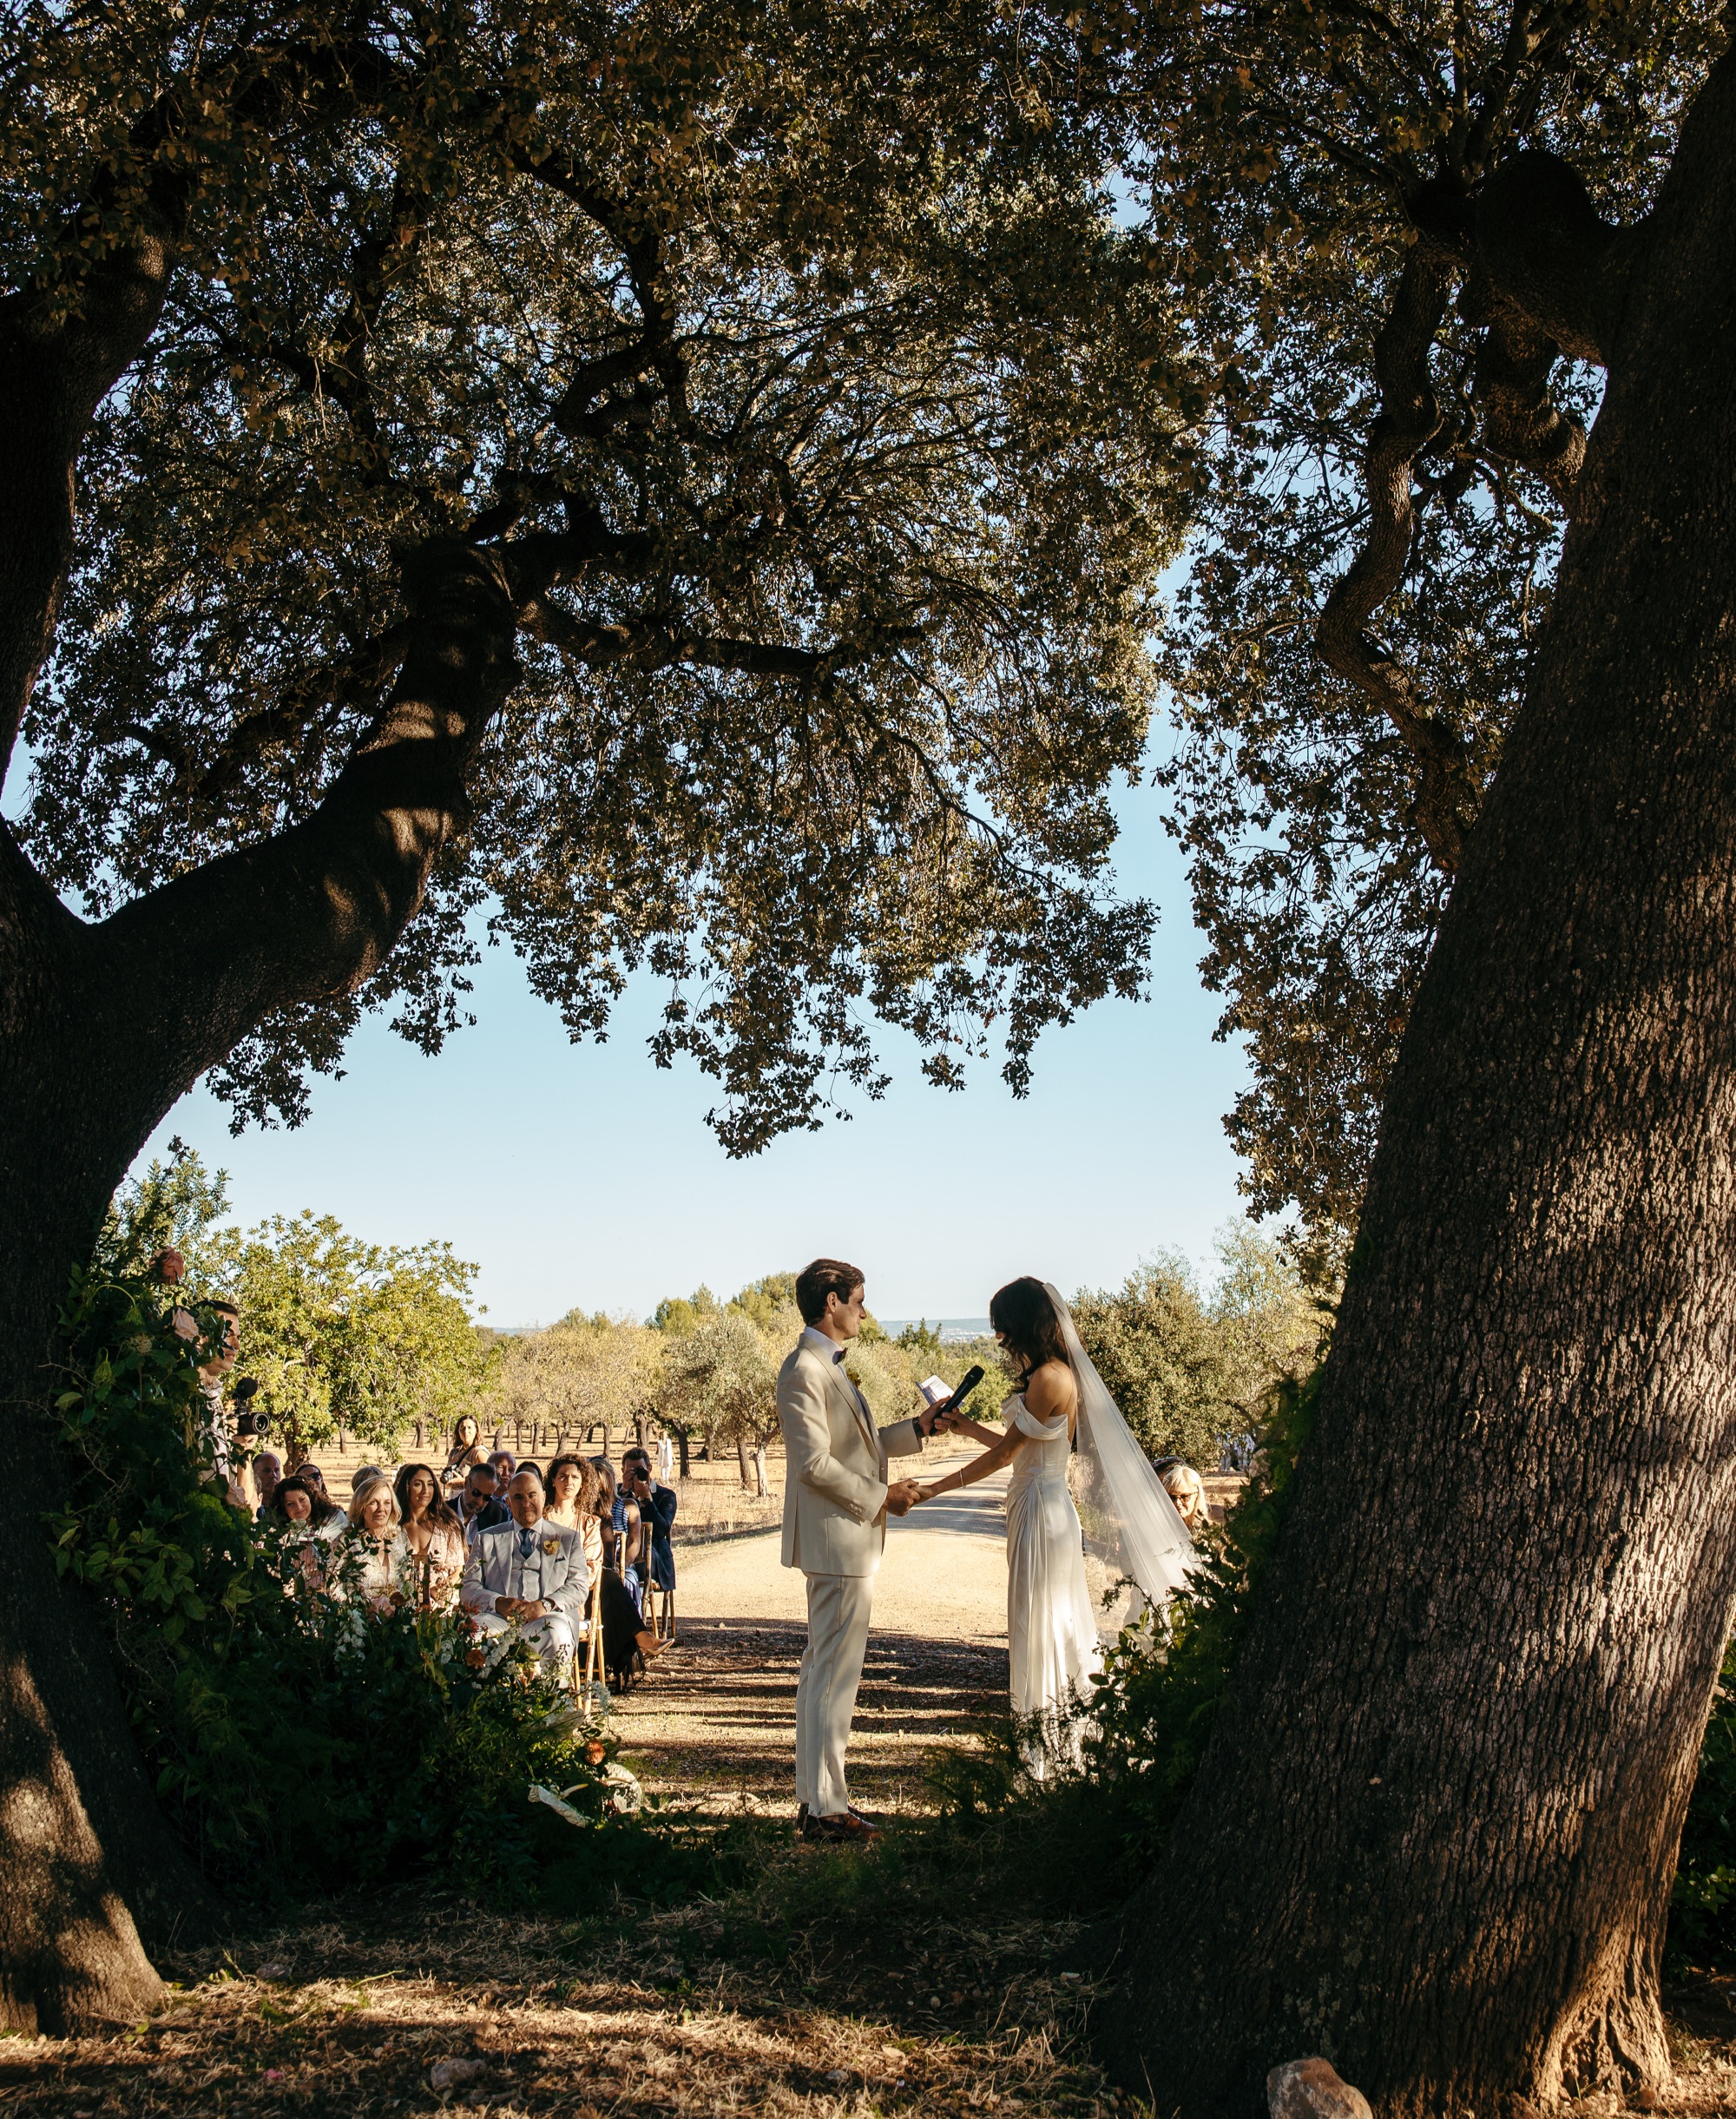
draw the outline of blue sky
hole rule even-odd
[[[783,1140],[751,1162],[730,1162],[703,1122],[716,1089],[689,1065],[659,1071],[644,1050],[657,1010],[648,984],[629,990],[605,1045],[571,1045],[555,1011],[530,994],[510,949],[486,949],[475,981],[477,1022],[431,1061],[374,1022],[353,1042],[345,1079],[316,1083],[309,1121],[299,1130],[228,1135],[227,1109],[198,1088],[166,1118],[146,1156],[177,1133],[230,1174],[232,1205],[242,1222],[311,1207],[379,1243],[445,1238],[481,1267],[477,1293],[496,1324],[547,1322],[573,1306],[647,1315],[661,1296],[707,1283],[719,1293],[824,1251],[850,1257],[867,1273],[871,1304],[882,1316],[980,1316],[995,1286],[1020,1273],[1036,1272],[1066,1289],[1119,1282],[1143,1254],[1168,1247],[1207,1262],[1215,1232],[1239,1213],[1235,1163],[1220,1122],[1244,1076],[1239,1053],[1211,1040],[1219,1004],[1200,987],[1184,877],[1152,789],[1121,793],[1121,882],[1161,905],[1149,1003],[1105,1003],[1040,1043],[1032,1094],[1015,1102],[991,1067],[976,1067],[961,1094],[928,1088],[902,1040],[882,1043],[896,1081],[881,1102],[858,1102],[852,1121]]]

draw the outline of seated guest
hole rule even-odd
[[[347,1529],[347,1517],[327,1499],[321,1489],[299,1472],[277,1483],[271,1500],[261,1512],[266,1520],[277,1522],[299,1533],[298,1543],[311,1538],[327,1543]]]
[[[532,1473],[516,1473],[508,1491],[510,1523],[478,1531],[471,1545],[464,1574],[461,1601],[480,1631],[501,1636],[515,1625],[540,1652],[546,1668],[556,1673],[582,1633],[589,1581],[581,1535],[575,1530],[544,1519],[542,1482]]]
[[[253,1460],[253,1471],[259,1497],[259,1516],[263,1517],[270,1505],[273,1491],[282,1477],[282,1460],[273,1451],[261,1451]]]
[[[612,1463],[605,1457],[591,1460],[603,1484],[597,1506],[605,1548],[605,1564],[617,1573],[625,1583],[637,1610],[642,1607],[642,1583],[637,1564],[641,1556],[641,1521],[637,1505],[619,1489]]]
[[[659,1589],[673,1591],[675,1579],[671,1532],[679,1502],[674,1489],[659,1481],[653,1472],[649,1453],[641,1446],[624,1453],[622,1470],[627,1489],[645,1524],[650,1549],[646,1557],[648,1582]]]
[[[414,1463],[402,1467],[394,1485],[403,1532],[418,1585],[419,1602],[425,1609],[444,1606],[454,1599],[465,1562],[465,1536],[452,1509],[441,1496],[436,1475],[429,1466]]]
[[[351,1480],[351,1489],[352,1497],[360,1491],[364,1485],[385,1476],[381,1467],[370,1464],[364,1464],[352,1473]]]
[[[293,1476],[302,1480],[335,1507],[326,1488],[322,1472],[314,1462],[310,1458],[303,1461],[297,1468]]]
[[[471,1468],[484,1461],[480,1447],[478,1423],[469,1414],[460,1417],[455,1425],[451,1446],[441,1475],[443,1489],[461,1487]]]
[[[498,1527],[510,1520],[507,1507],[496,1497],[495,1476],[492,1468],[486,1462],[472,1467],[453,1507],[467,1548],[479,1530]]]
[[[495,1475],[496,1495],[504,1497],[509,1494],[511,1480],[517,1469],[516,1459],[510,1451],[500,1447],[490,1453],[487,1460]]]
[[[605,1566],[620,1571],[618,1556],[621,1515],[614,1467],[607,1456],[589,1460],[599,1480],[595,1508],[601,1529]]]
[[[602,1634],[602,1665],[612,1677],[629,1672],[635,1651],[648,1661],[668,1645],[645,1626],[621,1576],[602,1566],[602,1533],[595,1504],[602,1483],[595,1467],[573,1457],[561,1457],[551,1464],[547,1489],[546,1518],[577,1530],[582,1538],[587,1565],[597,1590]]]
[[[378,1471],[370,1482],[358,1488],[349,1509],[347,1530],[331,1546],[324,1571],[327,1591],[342,1601],[355,1601],[377,1616],[405,1602],[408,1594],[409,1549],[400,1527],[398,1504],[390,1480]]]

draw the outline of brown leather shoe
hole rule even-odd
[[[812,1835],[815,1827],[819,1827],[819,1835],[832,1843],[865,1847],[876,1842],[881,1835],[877,1828],[852,1813],[847,1812],[840,1815],[809,1819],[806,1831]]]

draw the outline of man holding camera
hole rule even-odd
[[[674,1489],[659,1482],[653,1473],[649,1452],[641,1445],[626,1451],[622,1459],[623,1494],[638,1506],[650,1550],[644,1563],[648,1584],[670,1592],[675,1581],[671,1530],[678,1509],[678,1497]]]

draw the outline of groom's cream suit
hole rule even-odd
[[[923,1439],[914,1419],[877,1431],[866,1403],[843,1370],[844,1348],[809,1326],[779,1371],[776,1399],[787,1458],[781,1560],[802,1570],[807,1578],[808,1637],[797,1685],[796,1773],[798,1798],[815,1817],[841,1816],[848,1808],[844,1760],[867,1640],[873,1583],[884,1542],[889,1457],[919,1452]]]

